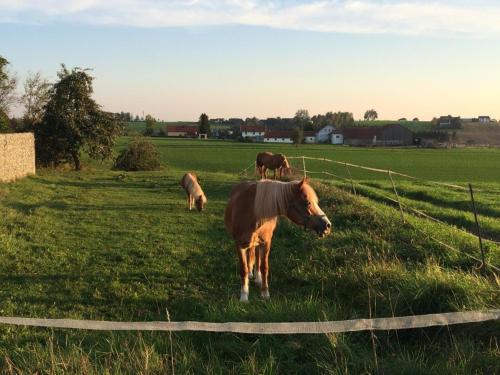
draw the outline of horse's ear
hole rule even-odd
[[[299,184],[299,188],[301,188],[303,185],[308,183],[308,179],[307,177],[303,177]]]

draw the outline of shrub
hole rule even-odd
[[[151,171],[160,169],[159,153],[153,144],[149,141],[139,137],[134,139],[127,149],[123,150],[116,159],[113,169],[132,171]]]

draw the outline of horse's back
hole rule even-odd
[[[197,182],[197,177],[195,173],[191,172],[188,172],[184,174],[181,180],[181,186],[185,188],[188,186],[188,181]]]
[[[225,212],[225,225],[228,232],[235,236],[235,229],[236,217],[239,221],[251,218],[254,215],[249,215],[248,212],[253,213],[254,200],[256,192],[256,182],[249,181],[236,184],[231,191],[229,200]]]

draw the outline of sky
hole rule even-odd
[[[375,108],[382,119],[414,118],[429,119],[436,116],[449,114],[471,117],[487,114],[500,120],[500,0],[274,0],[188,0],[184,1],[138,0],[0,0],[0,54],[10,61],[9,69],[20,80],[19,91],[28,72],[40,72],[53,83],[61,63],[69,67],[91,68],[94,78],[94,98],[106,111],[148,114],[167,121],[194,120],[204,111],[211,117],[292,117],[297,109],[308,109],[311,115],[331,111],[350,111],[359,119],[367,109]],[[12,112],[19,114],[23,109],[19,107]]]

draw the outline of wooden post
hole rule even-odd
[[[307,177],[307,173],[306,168],[305,159],[303,155],[302,157],[303,171],[303,175],[305,179]]]
[[[396,196],[400,211],[403,222],[403,223],[407,222],[405,220],[403,209],[395,184],[393,180],[391,171],[389,169],[388,171],[388,175],[389,175],[395,196]]]
[[[474,198],[472,185],[469,182],[469,188],[472,205],[473,210],[475,219],[477,234],[479,240],[479,244],[481,253],[481,259],[482,263],[481,268],[486,271],[486,265],[484,251],[481,234],[479,222],[478,223],[477,211]]]
[[[345,166],[348,174],[351,181],[351,185],[352,189],[354,195],[357,195],[356,189],[355,188],[353,179],[349,169],[347,163],[345,163]]]

